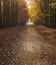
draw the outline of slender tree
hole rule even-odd
[[[2,25],[2,18],[1,7],[1,0],[0,1],[0,28]]]

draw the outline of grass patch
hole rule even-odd
[[[56,44],[56,34],[51,34],[46,32],[42,32],[40,33],[44,38],[46,40],[51,44]]]
[[[48,39],[55,38],[55,34],[52,34],[44,32],[45,33],[42,33],[44,37]]]

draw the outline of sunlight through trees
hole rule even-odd
[[[39,6],[38,3],[37,3],[33,0],[28,0],[27,2],[28,6],[27,4],[28,7],[28,11],[29,17],[32,22],[35,22],[38,18],[39,20],[39,18],[41,11]]]
[[[26,25],[26,24],[29,18],[30,20],[30,21],[37,25],[42,24],[40,25],[44,25],[50,27],[56,28],[56,0],[0,0],[0,27],[4,27],[16,25],[20,24],[20,25],[24,24],[22,25]]]

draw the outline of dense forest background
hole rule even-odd
[[[2,27],[6,27],[22,24],[20,25],[25,25],[27,21],[29,18],[28,10],[27,5],[25,0],[0,0],[0,29]],[[35,19],[37,19],[33,21],[35,21],[34,24],[36,25],[40,25],[38,24],[44,25],[49,27],[56,28],[56,0],[33,0],[35,1],[37,5],[39,5],[41,12],[42,13],[38,13],[38,15],[36,15]],[[39,9],[36,9],[36,13],[37,11]],[[39,15],[39,19],[37,16]],[[38,6],[35,7],[38,8]],[[32,16],[32,18],[33,18],[33,17]]]
[[[25,24],[26,21],[28,17],[28,15],[27,10],[28,12],[25,1],[21,0],[22,1],[14,0],[0,0],[0,27],[7,27],[16,25],[21,24]]]
[[[40,17],[41,18],[37,20],[40,21],[38,23],[36,22],[38,24],[42,24],[49,27],[54,28],[56,28],[56,0],[43,0],[39,1],[39,2],[42,14]]]

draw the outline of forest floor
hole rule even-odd
[[[44,38],[46,40],[51,44],[52,44],[56,45],[56,29],[45,27],[47,26],[41,26],[43,25],[35,27],[35,30],[36,28],[39,32]]]
[[[56,65],[56,29],[49,28],[41,25],[37,25],[39,26],[17,26],[8,28],[0,29],[0,65]]]

